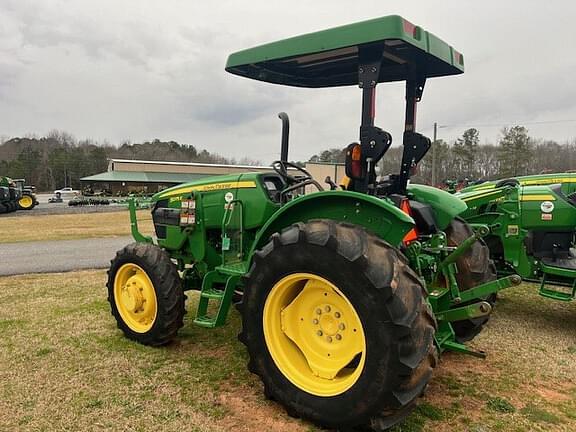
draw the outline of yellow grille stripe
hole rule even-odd
[[[524,180],[520,181],[521,185],[541,185],[548,184],[563,183],[567,183],[576,182],[576,177],[558,177],[560,178],[538,179],[528,180]]]
[[[553,201],[557,199],[553,196],[554,195],[544,194],[538,195],[534,194],[535,195],[523,195],[522,194],[521,201]]]

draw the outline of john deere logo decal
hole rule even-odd
[[[544,213],[551,213],[554,209],[554,204],[550,201],[545,201],[541,203],[541,211]]]

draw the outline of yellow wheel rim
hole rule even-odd
[[[131,330],[138,333],[145,333],[151,329],[155,321],[157,313],[157,300],[154,287],[149,277],[141,267],[133,263],[128,263],[121,266],[116,273],[114,281],[114,298],[117,309],[122,319]]]
[[[27,195],[23,195],[19,200],[19,203],[20,207],[25,208],[29,208],[33,205],[33,201],[31,197]]]
[[[299,388],[311,394],[324,397],[336,396],[344,392],[354,385],[359,378],[364,367],[366,352],[365,336],[361,322],[353,306],[338,288],[323,277],[307,273],[297,273],[285,277],[275,284],[266,300],[263,313],[263,326],[266,345],[276,365],[287,379]]]

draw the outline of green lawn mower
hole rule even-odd
[[[519,177],[483,183],[465,188],[455,195],[467,202],[468,209],[462,216],[471,224],[489,225],[491,232],[485,238],[499,274],[503,275],[516,273],[526,280],[540,282],[540,294],[549,298],[566,301],[574,299],[576,292],[576,173],[556,173]]]
[[[280,85],[315,88],[358,85],[362,94],[359,142],[348,146],[346,159],[347,187],[339,190],[333,182],[327,191],[303,168],[288,162],[288,117],[283,113],[281,157],[268,173],[247,173],[213,177],[165,189],[151,199],[155,238],[140,234],[134,204],[130,206],[132,234],[136,241],[117,252],[108,272],[108,299],[119,328],[129,338],[152,347],[166,344],[175,338],[185,315],[185,290],[200,291],[194,324],[210,329],[225,324],[230,305],[235,301],[242,317],[242,330],[238,338],[246,345],[250,359],[248,369],[262,378],[265,394],[285,407],[289,413],[330,428],[369,427],[380,432],[405,419],[427,386],[440,353],[448,350],[484,356],[461,343],[474,337],[486,322],[492,309],[491,299],[497,291],[519,283],[521,278],[512,274],[498,279],[482,238],[489,233],[488,226],[477,225],[475,231],[459,216],[468,209],[463,201],[446,192],[431,187],[408,184],[411,173],[432,145],[428,138],[416,132],[416,109],[427,79],[463,73],[463,56],[436,36],[398,16],[389,16],[287,39],[231,54],[225,69],[232,74]],[[403,134],[403,158],[399,173],[379,180],[374,169],[391,145],[392,135],[374,125],[377,83],[403,81],[406,85],[405,130]]]

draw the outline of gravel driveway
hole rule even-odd
[[[107,268],[116,251],[133,241],[132,237],[126,237],[47,241],[12,243],[0,244],[0,276],[34,273],[64,272],[85,269]]]

